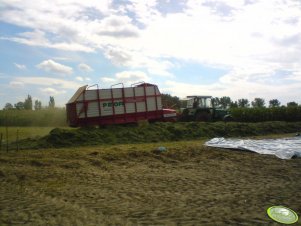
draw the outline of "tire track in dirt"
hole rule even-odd
[[[21,224],[30,225],[143,225],[275,225],[266,215],[266,208],[272,205],[281,204],[286,205],[297,211],[301,211],[296,200],[300,200],[301,176],[299,160],[285,161],[257,155],[225,152],[221,154],[214,151],[198,155],[181,160],[171,156],[129,158],[128,156],[120,157],[106,161],[97,155],[92,158],[78,155],[76,159],[66,162],[57,156],[58,160],[52,159],[52,164],[36,164],[22,173],[18,171],[22,164],[14,165],[12,159],[9,165],[0,167],[3,172],[0,189],[0,225],[17,225]],[[9,180],[6,175],[17,174],[17,178]],[[27,169],[23,166],[22,170]],[[24,175],[25,179],[21,180]]]
[[[92,208],[88,208],[77,203],[70,202],[66,199],[47,195],[42,192],[26,186],[16,185],[7,182],[3,182],[0,187],[0,225],[4,224],[11,225],[45,225],[46,222],[49,225],[100,225],[105,223],[109,223],[113,221],[118,222],[118,217],[114,217],[114,220],[100,213],[95,212]],[[11,216],[11,212],[17,212],[17,215]]]

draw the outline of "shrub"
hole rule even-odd
[[[301,121],[301,106],[293,106],[287,107],[281,106],[283,107],[263,108],[234,108],[229,111],[232,115],[235,121],[240,122],[254,122],[275,121],[288,121],[292,122]]]

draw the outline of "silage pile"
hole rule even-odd
[[[293,133],[301,130],[301,122],[296,123],[282,122],[245,123],[229,122],[231,123],[217,122],[185,122],[171,123],[157,123],[137,125],[122,125],[108,126],[104,128],[91,127],[81,128],[54,128],[47,136],[36,139],[27,139],[20,142],[21,149],[36,148],[53,148],[79,146],[96,145],[110,145],[119,144],[142,143],[165,142],[187,140],[203,139],[218,137],[240,137],[287,133]]]

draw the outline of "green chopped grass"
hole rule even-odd
[[[134,126],[118,125],[101,128],[92,127],[84,128],[71,128],[65,127],[52,129],[51,127],[43,128],[30,127],[26,129],[21,127],[20,134],[19,149],[26,149],[55,148],[83,146],[104,145],[151,143],[156,143],[182,141],[201,139],[207,139],[215,137],[235,137],[260,136],[272,134],[297,133],[301,131],[301,122],[274,122],[252,123],[241,123],[233,122],[229,123],[219,122],[212,123],[196,122],[191,122],[187,123],[162,123],[146,124]],[[12,149],[16,148],[15,138],[17,128],[8,128],[11,132],[10,136]],[[24,130],[22,136],[21,130]]]

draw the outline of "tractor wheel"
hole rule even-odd
[[[210,113],[206,112],[199,112],[197,113],[196,113],[195,117],[195,121],[209,121],[211,120],[211,116]]]
[[[234,120],[234,118],[230,115],[225,115],[223,119],[224,122],[229,122]]]
[[[189,116],[188,118],[189,110],[188,109],[184,109],[182,113],[178,118],[178,121],[182,122],[186,122],[189,121]]]

